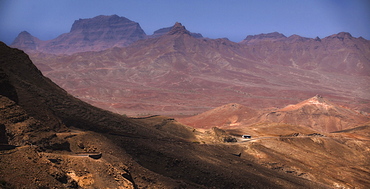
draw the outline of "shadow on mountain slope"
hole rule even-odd
[[[9,150],[2,150],[0,162],[2,166],[0,170],[1,185],[8,187],[46,188],[55,187],[78,187],[87,188],[92,187],[163,188],[308,188],[326,188],[326,186],[306,179],[283,173],[265,167],[255,163],[252,156],[237,157],[233,155],[241,150],[241,146],[234,146],[219,144],[199,144],[193,130],[165,117],[158,117],[143,119],[136,119],[116,114],[96,108],[73,97],[42,75],[29,59],[22,51],[7,47],[4,43],[0,43],[0,65],[4,76],[7,89],[14,91],[10,93],[2,92],[2,101],[1,107],[5,113],[1,116],[1,124],[5,126],[8,144],[16,143],[15,149]],[[101,159],[95,160],[79,155],[81,153],[102,153]],[[10,99],[18,99],[16,102]]]

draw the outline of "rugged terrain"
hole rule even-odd
[[[262,34],[248,37],[239,43],[232,42],[226,39],[214,39],[200,38],[194,35],[178,22],[172,27],[160,30],[150,37],[135,42],[126,47],[111,48],[97,52],[83,52],[66,55],[47,54],[34,51],[29,55],[40,70],[60,86],[76,97],[101,108],[122,114],[133,115],[157,114],[176,115],[194,115],[228,103],[236,103],[257,109],[276,107],[281,108],[288,104],[295,104],[318,94],[327,97],[333,102],[359,110],[369,112],[370,93],[369,88],[370,74],[370,42],[363,38],[356,38],[347,33],[343,32],[323,38],[307,38],[296,35],[287,37],[278,33]],[[104,25],[96,21],[96,25]]]
[[[100,188],[104,187],[117,188],[327,188],[366,188],[369,184],[369,125],[366,123],[356,128],[326,135],[305,127],[275,123],[256,124],[252,127],[231,128],[223,130],[218,128],[204,129],[192,128],[181,124],[172,118],[157,116],[130,118],[93,107],[73,97],[44,77],[23,52],[16,49],[12,49],[1,43],[0,59],[1,77],[0,84],[1,92],[0,105],[1,109],[0,126],[1,145],[0,154],[0,175],[2,188]],[[250,109],[229,105],[247,113],[255,114]],[[252,140],[241,140],[240,135],[252,134]]]
[[[2,43],[1,48],[2,89],[1,100],[1,121],[3,142],[1,152],[1,167],[0,171],[2,187],[30,188],[69,187],[120,187],[159,188],[194,187],[218,187],[251,185],[257,187],[268,186],[272,187],[281,185],[274,182],[283,182],[290,186],[309,185],[317,186],[314,182],[281,174],[281,178],[272,178],[272,181],[267,180],[269,174],[276,174],[272,170],[256,165],[263,172],[268,171],[268,175],[247,169],[241,174],[233,174],[240,167],[235,165],[228,169],[220,170],[221,166],[207,161],[215,154],[226,154],[226,158],[235,158],[231,153],[234,148],[225,147],[210,147],[194,143],[194,135],[191,130],[166,118],[144,119],[140,120],[132,119],[95,108],[69,95],[63,90],[42,75],[23,52],[9,47]],[[103,157],[97,161],[88,157],[80,156],[78,152],[93,153],[103,153]],[[247,161],[243,159],[236,159],[240,162]],[[193,151],[192,156],[188,151]]]
[[[208,39],[189,31],[178,22],[172,27],[160,29],[151,36],[145,35],[138,24],[122,17],[114,16],[99,16],[92,19],[82,19],[75,22],[70,32],[50,41],[42,41],[23,31],[12,45],[26,51],[29,55],[0,43],[0,188],[369,188],[370,163],[369,80],[370,45],[368,40],[354,37],[344,32],[321,38],[310,39],[294,35],[289,37],[276,33],[248,36],[240,44],[224,39]],[[152,114],[177,115],[171,117]]]

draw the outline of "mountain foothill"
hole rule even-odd
[[[370,41],[361,37],[357,38],[344,31],[324,38],[307,38],[296,35],[287,37],[278,32],[248,36],[238,43],[225,38],[211,39],[189,31],[180,23],[157,30],[151,35],[147,35],[138,23],[117,15],[101,16],[92,18],[75,20],[69,33],[64,33],[54,39],[43,41],[25,31],[20,33],[10,46],[0,43],[0,188],[368,188],[370,184],[370,95]]]

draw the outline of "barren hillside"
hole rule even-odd
[[[2,71],[1,87],[7,92],[1,91],[1,136],[6,138],[2,139],[1,150],[0,169],[1,187],[10,188],[48,188],[53,187],[68,188],[99,188],[108,186],[114,188],[214,188],[240,188],[246,185],[257,188],[301,188],[306,187],[325,188],[326,183],[320,183],[273,170],[255,163],[253,158],[240,158],[232,154],[240,150],[240,147],[221,144],[204,145],[197,141],[196,133],[190,128],[180,124],[172,119],[164,117],[153,117],[138,119],[130,118],[111,113],[91,106],[69,95],[63,90],[42,75],[23,52],[16,49],[12,49],[1,43],[0,63]],[[239,169],[244,165],[246,169]]]

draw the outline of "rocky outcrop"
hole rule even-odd
[[[185,25],[184,27],[181,23],[176,22],[174,26],[173,26],[169,32],[167,32],[167,35],[183,34],[190,35],[190,33],[187,29],[186,31]]]
[[[146,35],[138,23],[132,21],[124,17],[120,17],[116,15],[108,16],[101,16],[103,15],[88,19],[82,19],[76,20],[72,26],[71,30],[66,39],[66,36],[60,36],[54,40],[62,42],[68,42],[68,44],[71,44],[84,41],[82,42],[86,43],[81,45],[105,45],[105,48],[115,46],[126,46],[131,43],[138,40],[146,37]],[[75,41],[71,41],[72,37]]]
[[[174,29],[176,30],[175,26],[176,28],[177,26],[179,30],[183,30],[185,29],[186,31],[185,27],[183,28],[181,28],[182,24],[180,23],[175,23],[175,25],[171,27],[162,28],[158,30],[154,31],[153,35],[147,37],[154,38],[159,37],[164,35],[170,32],[172,32],[170,31]],[[190,32],[190,35],[196,38],[203,38],[203,36],[199,33],[194,33]],[[184,32],[187,33],[189,32]]]
[[[353,39],[353,37],[350,33],[346,32],[339,32],[341,33],[331,35],[325,38],[328,39],[338,39],[342,41],[346,39]]]
[[[243,43],[245,44],[257,42],[262,40],[265,41],[273,41],[285,39],[287,38],[286,36],[282,34],[277,32],[273,32],[273,33],[262,34],[254,35],[249,35],[241,42],[239,43]]]

